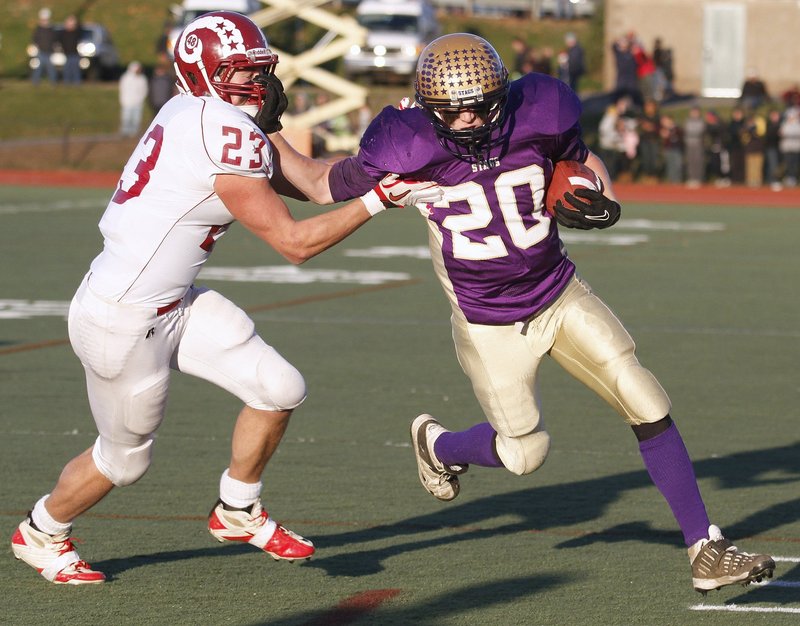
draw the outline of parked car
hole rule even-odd
[[[595,0],[541,0],[539,12],[540,17],[550,17],[559,19],[580,18],[589,18],[593,17],[597,9]]]
[[[344,56],[344,71],[347,76],[352,77],[361,75],[409,77],[415,72],[418,57],[423,48],[442,32],[432,4],[427,0],[362,0],[356,10],[356,18],[359,24],[367,30],[367,37],[364,46],[355,45]]]
[[[120,67],[120,56],[106,27],[97,23],[82,23],[81,28],[81,34],[77,49],[80,56],[79,65],[85,77],[89,80],[95,80],[102,79],[109,80],[118,78]],[[56,42],[56,48],[51,55],[51,61],[58,71],[62,71],[66,61],[66,56]],[[28,64],[31,70],[35,69],[39,66],[38,49],[34,44],[30,44],[27,49],[29,60]],[[63,24],[56,24],[54,28],[57,40],[63,29]]]

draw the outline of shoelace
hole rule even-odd
[[[54,552],[59,555],[75,550],[72,540],[68,537],[61,540],[55,540],[44,543],[43,548],[50,551]]]
[[[248,522],[254,523],[261,522],[265,520],[267,516],[263,510],[258,506],[258,514],[254,510],[248,518]]]
[[[91,567],[88,563],[83,560],[80,560],[63,569],[62,572],[66,572],[68,571],[76,573],[86,572],[93,571]]]

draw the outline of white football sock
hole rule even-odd
[[[253,483],[246,483],[229,477],[228,468],[223,473],[220,480],[220,499],[226,504],[232,507],[245,509],[249,507],[259,499],[262,488],[262,482]]]
[[[47,494],[38,500],[31,512],[31,518],[36,528],[45,533],[52,535],[56,535],[70,531],[72,523],[65,523],[56,521],[48,512],[44,504],[50,494]]]

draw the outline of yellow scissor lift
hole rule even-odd
[[[366,40],[366,31],[350,16],[335,14],[320,7],[331,0],[262,0],[266,7],[249,16],[261,29],[289,18],[298,18],[327,30],[326,34],[311,48],[296,56],[270,46],[279,55],[279,62],[276,72],[288,93],[292,84],[301,79],[318,87],[331,95],[331,100],[320,106],[313,106],[306,111],[296,114],[287,111],[281,118],[286,138],[300,151],[307,154],[311,154],[311,129],[320,124],[359,109],[366,103],[367,89],[318,66],[343,55],[354,45],[362,45]],[[353,151],[357,146],[360,138],[352,133],[340,135],[317,129],[317,133],[323,137],[327,152]]]

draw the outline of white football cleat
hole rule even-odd
[[[313,543],[272,520],[262,506],[260,500],[256,501],[249,510],[226,510],[220,499],[210,513],[208,523],[209,532],[220,542],[229,541],[247,542],[269,554],[276,560],[284,560],[291,561],[311,558],[315,551]]]
[[[435,418],[427,414],[422,414],[413,420],[410,429],[412,444],[417,462],[419,479],[425,489],[436,498],[443,501],[453,500],[458,494],[460,490],[460,485],[458,475],[467,471],[468,466],[453,465],[449,466],[442,463],[436,456],[434,450],[434,445],[439,436],[447,431]]]
[[[93,570],[90,565],[81,559],[75,550],[68,533],[62,533],[54,536],[40,531],[32,526],[31,521],[27,519],[20,524],[12,537],[12,550],[15,557],[31,566],[47,580],[56,584],[67,584],[74,585],[103,583],[106,579],[104,573]]]

